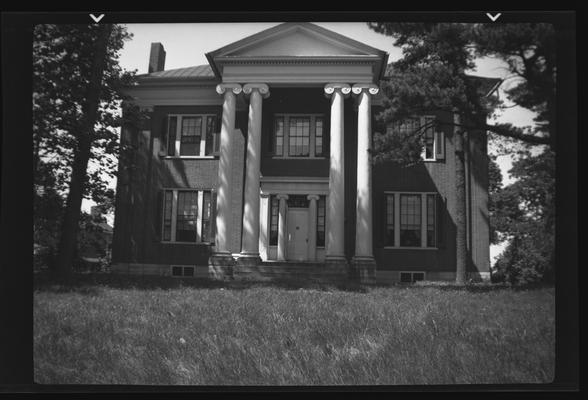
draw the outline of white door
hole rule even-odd
[[[287,233],[288,246],[287,259],[290,260],[302,261],[307,260],[308,248],[308,209],[298,209],[294,208],[288,210],[287,230],[288,234]]]

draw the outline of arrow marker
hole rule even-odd
[[[486,13],[486,14],[494,23],[501,15],[501,13],[498,13],[494,16],[493,17],[490,13]]]
[[[92,19],[97,23],[104,17],[104,14],[101,14],[97,17],[93,15],[95,14],[89,14]]]

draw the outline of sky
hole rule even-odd
[[[147,72],[151,42],[161,42],[166,52],[165,70],[207,64],[205,53],[210,52],[250,35],[275,26],[280,23],[249,23],[189,23],[167,24],[127,24],[128,31],[133,34],[133,38],[126,42],[120,54],[120,65],[127,70],[136,70],[139,74]],[[389,37],[375,32],[367,27],[367,23],[349,22],[339,22],[325,23],[315,22],[320,26],[389,53],[389,62],[397,61],[402,55],[401,49],[393,46],[393,40]],[[504,78],[508,76],[508,71],[504,62],[496,59],[485,58],[477,61],[477,70],[470,73],[481,76]],[[533,125],[533,113],[519,107],[513,107],[502,113],[496,121],[509,122],[519,126]],[[503,184],[508,184],[513,180],[507,175],[512,163],[509,156],[502,156],[497,159],[503,173]],[[503,246],[491,246],[491,255],[492,261],[502,250]],[[83,208],[88,211],[91,203],[84,200]],[[108,222],[112,224],[112,215]],[[493,148],[491,144],[489,148],[491,152]],[[504,98],[503,92],[499,94]],[[503,84],[508,85],[509,81]]]

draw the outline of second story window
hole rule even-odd
[[[316,158],[325,156],[324,123],[324,116],[316,114],[275,114],[274,119],[273,130],[271,133],[271,151],[274,157],[294,158]]]
[[[193,156],[209,156],[217,154],[220,142],[219,137],[218,117],[214,114],[203,114],[201,115],[169,115],[167,127],[167,135],[164,141],[166,145],[167,150],[165,154],[168,156],[188,157]]]
[[[436,161],[444,159],[445,151],[444,134],[439,127],[435,125],[435,116],[423,116],[419,117],[409,118],[403,121],[392,124],[387,128],[388,133],[408,134],[413,133],[418,133],[422,135],[423,145],[423,150],[421,156],[424,161]]]

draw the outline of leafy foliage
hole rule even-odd
[[[548,149],[534,156],[529,152],[514,163],[509,173],[518,180],[502,189],[497,191],[491,195],[494,206],[491,216],[495,229],[500,232],[498,240],[511,239],[505,250],[499,255],[495,267],[496,271],[495,280],[513,283],[528,283],[540,281],[553,281],[554,275],[555,229],[555,154]]]
[[[119,51],[131,36],[123,26],[108,24],[76,25],[60,25],[44,24],[35,26],[33,30],[33,151],[35,183],[42,191],[50,187],[57,196],[67,196],[59,225],[61,229],[56,262],[58,272],[65,274],[69,273],[75,258],[77,236],[82,198],[92,199],[99,204],[110,204],[115,192],[109,188],[109,181],[115,176],[118,156],[119,129],[123,122],[120,110],[121,101],[126,97],[123,93],[124,87],[133,84],[135,71],[124,71],[119,64]],[[35,218],[42,222],[46,215],[36,214]]]
[[[431,23],[390,23],[376,22],[367,25],[375,31],[392,37],[395,45],[402,48],[403,57],[393,64],[393,76],[381,84],[385,96],[384,110],[378,117],[379,128],[374,137],[375,161],[396,160],[401,164],[418,162],[418,153],[412,150],[423,146],[421,132],[399,138],[381,128],[392,122],[404,120],[408,117],[436,110],[458,111],[463,115],[471,116],[468,120],[462,122],[468,130],[488,130],[501,137],[512,138],[531,144],[548,144],[554,149],[555,95],[555,38],[553,26],[549,24],[497,24]],[[466,74],[475,69],[475,59],[484,56],[494,56],[504,59],[508,64],[516,84],[505,90],[506,96],[510,102],[538,113],[535,127],[519,127],[506,123],[487,124],[486,117],[496,117],[496,112],[509,106],[496,97],[486,97],[480,91],[480,81]]]
[[[124,86],[132,83],[134,72],[123,71],[119,64],[119,52],[123,45],[131,36],[123,26],[114,25],[108,40],[106,62],[100,92],[100,104],[93,132],[83,132],[88,103],[86,90],[91,75],[93,51],[92,44],[99,33],[100,25],[59,25],[43,24],[33,27],[33,106],[34,170],[36,182],[42,181],[47,174],[52,175],[54,188],[62,194],[68,191],[74,157],[79,148],[79,140],[82,134],[89,134],[92,145],[89,174],[84,190],[84,197],[100,203],[114,194],[108,188],[108,180],[114,177],[117,165],[119,128],[122,122],[119,106],[124,97],[121,90]],[[46,168],[40,168],[39,164],[44,164]]]

